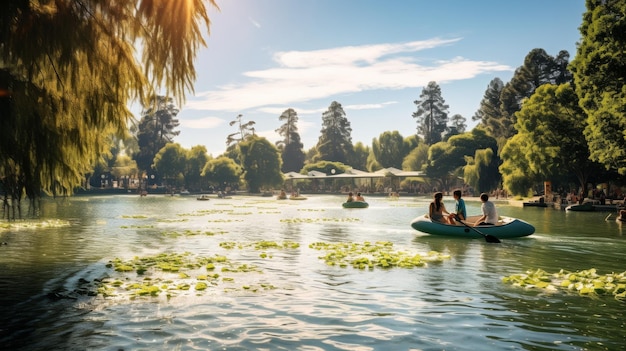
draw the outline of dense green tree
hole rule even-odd
[[[404,159],[402,165],[402,170],[413,171],[421,171],[425,165],[428,161],[428,153],[429,147],[425,143],[421,143],[416,147],[412,149],[409,153]]]
[[[410,152],[403,136],[397,131],[390,132],[389,130],[385,132],[381,133],[379,137],[372,140],[372,147],[371,152],[377,164],[384,168],[393,167],[401,170],[403,158]]]
[[[187,151],[179,143],[168,143],[155,155],[153,162],[153,167],[164,180],[170,185],[179,185],[178,181],[183,179],[186,168],[186,159]]]
[[[428,152],[428,161],[423,169],[427,177],[434,181],[437,181],[440,185],[440,190],[449,190],[451,183],[455,177],[455,174],[462,165],[458,160],[458,155],[448,142],[441,141],[430,146]]]
[[[600,171],[599,164],[590,161],[588,146],[583,134],[586,124],[585,114],[579,105],[578,98],[570,84],[563,84],[558,86],[546,84],[537,89],[531,98],[526,102],[521,110],[517,113],[516,134],[510,141],[517,147],[521,148],[520,152],[511,153],[514,158],[506,159],[512,165],[518,164],[518,167],[527,166],[532,176],[531,180],[551,180],[564,174],[575,174],[582,188],[585,189],[591,173]],[[524,156],[523,161],[516,157]]]
[[[352,156],[353,151],[353,147],[351,135],[352,129],[344,111],[340,103],[333,101],[329,107],[322,115],[322,130],[316,146],[317,154],[313,161],[318,161],[322,160],[339,162],[344,163],[348,163]]]
[[[239,143],[241,164],[244,171],[243,176],[247,184],[249,192],[254,193],[258,193],[264,187],[273,187],[282,185],[283,181],[281,170],[282,162],[278,149],[265,138],[254,135],[247,137],[245,141]]]
[[[185,159],[185,172],[184,170],[185,188],[192,190],[199,190],[205,188],[206,181],[202,175],[202,171],[207,163],[211,158],[207,151],[206,147],[202,145],[196,145],[186,152]]]
[[[221,189],[225,188],[227,186],[231,186],[239,183],[242,170],[241,168],[231,157],[221,156],[214,159],[212,159],[207,162],[202,170],[202,176],[205,177],[209,184]]]
[[[154,96],[149,103],[141,112],[142,117],[138,125],[137,134],[138,153],[134,157],[141,171],[146,172],[152,168],[153,161],[158,152],[169,143],[173,143],[175,137],[179,135],[181,131],[175,130],[180,124],[176,117],[180,110],[175,106],[174,101],[171,97],[159,96]]]
[[[366,160],[366,170],[370,172],[374,172],[379,170],[383,168],[383,166],[377,161],[376,157],[372,151],[370,149],[370,151]]]
[[[441,89],[436,82],[432,81],[422,90],[419,99],[413,102],[417,107],[417,111],[411,115],[416,119],[417,127],[417,134],[423,137],[424,141],[427,145],[431,145],[443,140],[443,135],[447,128],[448,116],[448,110],[449,106],[445,104],[445,101],[442,96]]]
[[[278,119],[285,122],[276,131],[283,139],[276,142],[276,144],[281,153],[283,163],[282,166],[282,172],[286,173],[292,171],[300,171],[304,165],[305,155],[303,150],[303,146],[297,126],[298,118],[296,111],[292,108],[285,110]]]
[[[107,137],[113,133],[123,135],[132,116],[128,106],[132,99],[144,99],[156,90],[183,99],[186,91],[192,90],[195,77],[194,60],[198,47],[205,44],[201,30],[210,26],[205,4],[217,5],[211,0],[165,0],[157,2],[152,0],[116,1],[86,0],[79,1],[67,0],[45,1],[4,0],[0,13],[0,123],[0,178],[19,179],[19,186],[30,199],[40,196],[40,190],[53,194],[68,193],[83,182],[83,177],[109,147]],[[22,197],[22,191],[18,191],[12,197]],[[143,51],[138,55],[134,49],[138,47]]]
[[[467,119],[461,115],[459,114],[454,114],[450,119],[450,124],[447,129],[447,131],[445,135],[445,139],[449,139],[451,136],[458,135],[464,133],[467,127],[466,121]]]
[[[475,154],[476,150],[485,149],[497,150],[497,141],[480,128],[474,128],[472,131],[450,137],[447,142],[440,142],[431,146],[428,152],[428,161],[423,169],[428,177],[440,180],[445,189],[455,177],[464,177],[463,169]],[[491,160],[492,164],[489,165],[493,173],[481,174],[480,177],[484,177],[483,181],[488,182],[488,179],[498,178],[497,173],[498,159],[494,157]]]
[[[249,137],[255,135],[255,130],[254,125],[257,123],[254,121],[249,121],[244,123],[242,120],[243,116],[242,114],[239,114],[234,120],[229,123],[230,126],[237,125],[237,132],[227,135],[226,145],[230,146],[234,144],[237,144],[245,140]]]
[[[525,58],[523,65],[516,69],[512,78],[503,88],[501,94],[501,112],[502,120],[500,132],[495,137],[511,138],[515,133],[516,112],[520,110],[525,99],[529,98],[540,85],[547,84],[560,84],[573,81],[572,74],[567,69],[570,54],[566,51],[560,51],[556,57],[549,56],[545,51],[546,50],[537,48],[530,51]]]
[[[532,193],[532,187],[538,182],[543,180],[531,171],[526,158],[519,138],[511,138],[505,145],[501,152],[501,157],[503,161],[499,168],[502,175],[503,186],[510,194],[515,195],[527,196]]]
[[[370,148],[361,142],[357,142],[354,146],[354,150],[352,160],[351,158],[350,164],[354,169],[363,170],[367,170],[367,163],[368,157],[370,153]]]
[[[467,165],[463,169],[463,177],[465,182],[474,188],[477,193],[489,192],[498,186],[500,180],[500,176],[498,172],[498,163],[496,160],[496,155],[490,147],[485,149],[477,149],[473,157],[466,156]]]
[[[472,118],[473,121],[479,121],[478,125],[483,127],[490,135],[496,138],[504,137],[503,132],[509,129],[509,121],[504,119],[501,109],[501,94],[504,87],[504,84],[501,79],[496,77],[489,84],[480,103],[480,106]]]
[[[626,174],[626,96],[626,30],[626,0],[586,0],[587,11],[583,14],[583,21],[580,30],[582,39],[577,46],[577,54],[570,67],[574,75],[577,95],[580,99],[580,103],[588,118],[585,134],[587,140],[591,159],[601,163],[608,169],[617,170],[622,176]]]

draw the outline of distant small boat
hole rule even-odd
[[[307,198],[303,196],[291,196],[290,195],[289,200],[306,200]]]
[[[206,195],[202,195],[196,198],[199,201],[208,201],[209,199],[210,198]]]
[[[368,208],[369,204],[367,202],[363,201],[352,201],[348,202],[344,202],[342,205],[343,208]]]
[[[529,202],[525,202],[523,203],[523,207],[548,207],[548,205],[546,202],[536,201],[533,201]]]
[[[565,208],[566,211],[583,211],[587,212],[596,210],[592,202],[585,202],[581,204],[579,204],[571,205]]]

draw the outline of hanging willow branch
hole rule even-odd
[[[192,91],[196,75],[194,61],[199,48],[206,45],[202,30],[208,34],[210,23],[206,5],[218,6],[213,0],[140,0],[130,1],[90,0],[4,0],[0,17],[0,179],[22,179],[24,186],[23,193],[30,198],[38,197],[41,191],[53,194],[68,194],[83,181],[84,176],[109,148],[108,137],[114,133],[123,136],[132,117],[128,104],[135,100],[146,101],[156,90],[177,98],[181,106],[187,92]],[[4,191],[4,197],[20,197],[24,194]]]

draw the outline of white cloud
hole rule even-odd
[[[223,119],[215,117],[206,117],[198,119],[187,119],[183,118],[179,119],[180,125],[187,128],[198,129],[210,129],[215,128],[226,123]]]
[[[388,102],[381,103],[371,104],[349,105],[343,106],[344,110],[360,110],[379,109],[383,108],[387,105],[396,104],[399,102],[395,101],[392,101]]]
[[[252,24],[254,26],[257,28],[261,28],[261,27],[260,23],[253,19],[253,18],[250,17],[248,18],[249,20]]]
[[[449,45],[461,40],[460,38],[444,40],[436,38],[430,40],[393,44],[350,46],[323,50],[279,52],[273,55],[278,67],[255,71],[244,72],[247,82],[222,86],[219,90],[202,92],[190,99],[185,108],[200,110],[239,111],[273,105],[291,106],[298,103],[342,94],[384,89],[391,90],[422,87],[432,80],[439,83],[469,79],[481,74],[499,71],[513,71],[511,67],[488,61],[475,61],[461,57],[445,60],[432,61],[415,57],[414,52]]]

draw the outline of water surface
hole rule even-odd
[[[550,272],[597,269],[600,274],[625,271],[626,242],[621,225],[612,220],[604,221],[608,213],[567,212],[550,209],[516,207],[498,203],[499,214],[522,218],[536,226],[536,234],[526,238],[503,240],[503,244],[490,244],[481,239],[451,239],[418,233],[409,226],[410,220],[426,211],[430,198],[405,198],[394,201],[370,196],[368,209],[342,209],[343,196],[311,195],[306,201],[275,200],[271,198],[239,196],[224,200],[196,201],[194,197],[135,196],[79,197],[44,201],[43,218],[66,220],[69,226],[12,229],[0,231],[0,280],[0,343],[3,349],[25,350],[487,350],[623,350],[624,304],[610,296],[591,298],[572,293],[530,290],[502,283],[502,277],[538,268]],[[183,291],[168,299],[165,295],[142,298],[89,296],[75,293],[105,276],[133,280],[106,267],[111,260],[186,252],[195,257],[224,255],[239,263],[257,267],[259,272],[232,273],[233,282],[222,282],[200,293]],[[308,247],[312,243],[356,243],[390,241],[395,250],[424,254],[434,250],[451,258],[416,268],[360,269],[327,265],[320,257],[326,254]],[[299,248],[258,250],[249,245],[263,241],[300,243]],[[467,198],[468,214],[478,214],[480,202]],[[220,247],[226,242],[239,244],[239,248]],[[242,287],[272,286],[253,291]],[[452,209],[452,198],[443,198]]]

